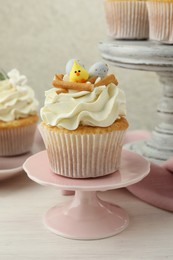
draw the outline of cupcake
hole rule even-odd
[[[173,44],[173,0],[148,0],[147,7],[148,7],[149,23],[149,27],[150,31],[149,36],[150,34],[150,39],[154,40],[168,44]]]
[[[91,178],[100,177],[114,172],[119,169],[124,135],[128,125],[128,123],[125,117],[126,113],[125,93],[117,86],[118,83],[114,75],[104,75],[108,72],[107,65],[99,63],[91,67],[88,71],[92,72],[92,75],[75,61],[69,75],[65,75],[61,74],[55,75],[53,82],[54,87],[45,92],[45,103],[41,110],[41,115],[42,121],[39,127],[42,136],[47,150],[51,170],[55,173],[66,177],[75,178]],[[97,75],[105,76],[102,78]]]
[[[13,156],[22,154],[27,152],[31,150],[34,138],[34,134],[36,129],[38,118],[37,112],[38,108],[38,101],[35,99],[33,90],[28,86],[26,84],[27,80],[25,76],[20,75],[18,71],[14,69],[15,70],[10,71],[7,75],[3,72],[0,73],[0,156]]]
[[[147,9],[146,0],[104,0],[105,13],[106,17],[108,33],[108,36],[114,39],[147,39],[149,36],[149,27],[148,14]]]

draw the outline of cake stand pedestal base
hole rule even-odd
[[[103,201],[97,197],[96,192],[76,191],[74,198],[70,202],[66,202],[58,206],[56,206],[48,210],[44,218],[44,222],[47,228],[53,232],[61,236],[65,236],[66,238],[77,239],[99,239],[109,237],[117,234],[124,230],[128,226],[129,220],[127,213],[121,208],[117,206],[107,202]]]

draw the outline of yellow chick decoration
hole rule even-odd
[[[88,79],[89,77],[89,73],[80,65],[75,61],[74,62],[74,63],[70,72],[70,82],[85,83]]]

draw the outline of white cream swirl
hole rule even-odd
[[[64,128],[69,130],[73,130],[77,129],[79,125],[93,126],[104,127],[110,126],[117,119],[121,116],[126,116],[126,101],[124,92],[112,83],[107,86],[102,86],[94,88],[93,92],[83,91],[79,92],[75,91],[71,91],[68,93],[62,93],[58,95],[56,93],[57,89],[53,88],[45,92],[46,99],[45,100],[45,105],[41,109],[41,117],[44,122],[48,125],[52,126],[56,126],[60,128]]]
[[[0,81],[0,121],[8,122],[11,121],[21,118],[27,117],[29,115],[36,114],[38,110],[38,101],[35,99],[34,92],[30,87],[26,85],[22,86],[16,86],[16,85],[12,83],[11,79],[5,79],[7,80]]]

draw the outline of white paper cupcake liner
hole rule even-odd
[[[34,135],[36,128],[37,124],[36,123],[31,125],[26,126],[9,128],[10,129],[1,129],[0,132],[0,156],[12,156],[22,154],[27,152],[31,150],[33,143],[34,139]]]
[[[124,135],[125,131],[117,131],[101,134],[84,134],[86,135],[75,134],[61,133],[56,131],[52,131],[47,128],[40,125],[39,129],[43,138],[47,151],[49,159],[50,165],[51,170],[55,173],[68,177],[73,178],[93,178],[103,176],[117,171],[119,167]]]
[[[149,35],[150,39],[162,42],[164,43],[173,44],[173,3],[171,2],[164,2],[158,1],[156,2],[152,1],[147,3],[148,9],[149,21],[150,27],[150,31]]]
[[[106,0],[105,3],[105,11],[108,30],[108,36],[115,39],[147,39],[149,36],[149,28],[148,13],[147,8],[146,1],[135,1],[131,0],[129,1],[120,1],[122,0],[116,1]]]

